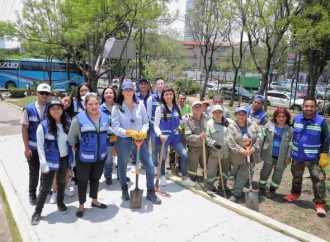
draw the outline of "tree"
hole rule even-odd
[[[309,74],[307,79],[308,83],[308,97],[315,97],[315,87],[330,59],[330,28],[329,30],[330,22],[330,2],[326,0],[315,0],[311,1],[302,1],[307,5],[299,15],[294,18],[292,26],[293,38],[299,51],[307,57],[308,63]]]
[[[204,83],[200,97],[201,100],[203,100],[205,96],[207,84],[214,64],[214,54],[217,49],[221,47],[221,46],[225,40],[225,34],[223,34],[227,32],[227,27],[225,15],[226,15],[227,1],[205,0],[195,0],[191,9],[188,13],[190,25],[189,27],[191,31],[193,38],[197,45],[200,50],[202,57],[202,61],[203,71],[205,72],[204,79]]]
[[[262,76],[262,81],[259,90],[259,94],[264,94],[267,90],[269,74],[272,66],[276,65],[280,60],[288,45],[280,45],[281,40],[286,33],[292,21],[292,19],[295,15],[299,14],[303,6],[301,1],[291,0],[272,0],[268,1],[262,0],[252,0],[246,1],[238,0],[234,2],[237,4],[240,13],[243,26],[248,38],[250,52],[257,70]],[[262,45],[267,50],[266,55],[265,62],[261,62],[255,50]],[[275,58],[275,53],[277,53],[277,58]]]

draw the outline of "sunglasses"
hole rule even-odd
[[[44,95],[49,96],[51,94],[48,92],[40,91],[39,93],[40,95]]]

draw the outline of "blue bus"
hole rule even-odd
[[[51,85],[53,89],[66,89],[66,91],[69,87],[76,86],[84,82],[83,76],[81,72],[74,63],[66,64],[68,63],[57,60],[53,60],[50,64],[50,62],[43,59],[8,59],[4,60],[0,60],[0,86],[7,89],[11,87],[22,88],[26,88],[27,84],[31,86],[38,83],[42,82],[46,82]]]

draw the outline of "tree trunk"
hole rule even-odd
[[[204,83],[203,85],[202,92],[200,98],[201,101],[204,100],[205,94],[206,94],[206,90],[208,82],[209,77],[209,73],[208,69],[205,73]]]
[[[230,101],[229,106],[230,107],[232,107],[234,102],[234,96],[236,84],[237,83],[238,69],[235,68],[234,79],[234,80],[232,88],[232,92]]]

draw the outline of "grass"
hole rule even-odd
[[[19,99],[7,99],[6,101],[9,103],[13,104],[22,108],[23,108],[28,104],[37,100],[37,96],[29,96]]]

